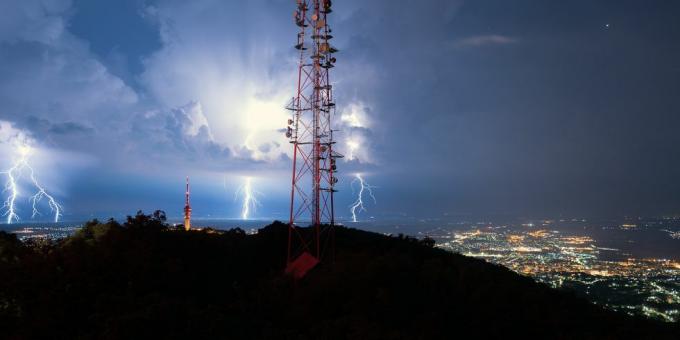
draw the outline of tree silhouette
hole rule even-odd
[[[334,264],[322,263],[297,282],[284,275],[287,233],[287,225],[277,221],[250,236],[240,229],[223,231],[206,228],[189,232],[171,229],[162,210],[148,215],[141,212],[127,217],[124,223],[91,221],[71,237],[53,242],[20,242],[16,235],[0,232],[0,322],[3,326],[3,336],[10,338],[273,338],[447,338],[455,335],[481,337],[678,338],[678,325],[666,324],[606,311],[568,293],[555,290],[501,267],[434,248],[431,239],[420,240],[402,235],[392,237],[340,227],[335,230],[337,252]]]

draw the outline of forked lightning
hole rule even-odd
[[[236,198],[241,197],[242,203],[241,218],[245,220],[249,219],[250,215],[256,211],[257,206],[260,206],[260,203],[257,197],[260,194],[252,189],[252,177],[246,177],[244,184],[240,186],[236,192]]]
[[[366,211],[364,204],[364,192],[367,192],[374,202],[374,204],[378,204],[372,190],[372,189],[376,188],[366,182],[360,173],[355,174],[355,179],[351,183],[352,188],[354,192],[354,183],[358,182],[359,188],[356,201],[350,205],[350,211],[352,215],[352,221],[357,223],[357,215],[359,212]]]
[[[3,192],[8,192],[9,194],[2,207],[4,217],[6,215],[6,223],[10,224],[19,220],[19,215],[17,214],[16,201],[20,194],[18,182],[27,171],[30,183],[37,191],[36,193],[29,198],[32,206],[32,213],[31,218],[35,218],[37,215],[41,215],[38,205],[41,200],[46,199],[49,207],[54,216],[54,223],[58,222],[63,209],[53,196],[49,194],[43,186],[38,181],[34,170],[28,161],[32,152],[32,148],[27,145],[22,145],[18,147],[18,158],[8,170],[1,172],[7,176],[7,180]]]

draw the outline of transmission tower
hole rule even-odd
[[[189,230],[191,229],[191,215],[192,209],[190,205],[190,188],[189,177],[186,177],[186,186],[185,197],[184,218],[184,229],[188,231]]]
[[[329,71],[334,67],[336,49],[330,45],[330,40],[334,37],[326,19],[331,11],[331,0],[297,0],[297,7],[294,13],[294,20],[299,29],[295,47],[299,52],[297,92],[287,107],[293,113],[293,118],[288,120],[287,136],[293,146],[293,163],[288,243],[287,272],[300,277],[324,258],[326,248],[332,248],[333,227],[335,223],[334,216],[334,187],[338,180],[335,176],[336,168],[336,159],[344,156],[333,150],[334,144],[331,122],[335,112],[335,105]],[[298,228],[295,223],[311,222],[311,231]]]

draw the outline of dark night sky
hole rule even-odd
[[[349,183],[353,173],[360,172],[375,186],[378,205],[369,204],[363,217],[403,213],[418,216],[484,214],[594,216],[680,213],[680,137],[680,4],[676,1],[601,1],[477,0],[383,1],[335,0],[331,23],[340,53],[335,76],[343,143],[358,142],[355,159],[340,165],[344,175],[338,213],[344,217],[353,198]],[[37,151],[32,160],[47,186],[62,201],[68,217],[129,213],[136,210],[162,208],[177,216],[181,213],[183,176],[190,175],[195,183],[194,210],[199,216],[237,217],[240,203],[233,192],[250,175],[263,203],[255,216],[278,217],[286,211],[290,148],[278,129],[285,126],[286,112],[282,108],[293,94],[295,62],[293,0],[221,1],[214,0],[178,1],[13,0],[0,2],[0,162],[6,168],[12,162],[17,139],[31,143]]]

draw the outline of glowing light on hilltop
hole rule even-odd
[[[253,190],[252,185],[252,177],[246,177],[244,184],[239,187],[236,192],[236,198],[240,197],[242,201],[241,218],[245,220],[249,219],[250,215],[255,212],[257,207],[261,205],[257,197],[260,193]]]
[[[374,202],[374,204],[377,204],[377,201],[372,191],[375,187],[372,186],[365,181],[360,173],[355,174],[355,179],[351,183],[352,188],[354,192],[354,183],[359,183],[359,189],[356,201],[350,205],[350,211],[352,215],[352,221],[357,223],[357,213],[362,211],[366,211],[364,204],[364,192],[367,192]]]
[[[34,170],[28,161],[32,152],[32,148],[26,144],[22,144],[17,147],[17,152],[19,157],[8,170],[1,172],[8,177],[3,192],[10,192],[2,207],[4,211],[3,216],[6,216],[6,223],[10,224],[20,219],[17,213],[16,204],[16,200],[19,196],[18,181],[23,173],[28,171],[28,175],[31,185],[36,188],[37,192],[28,199],[32,205],[32,213],[31,218],[41,214],[38,209],[38,205],[41,200],[46,199],[51,212],[54,213],[54,223],[58,222],[61,215],[62,207],[53,196],[48,193],[44,187],[38,181]]]

